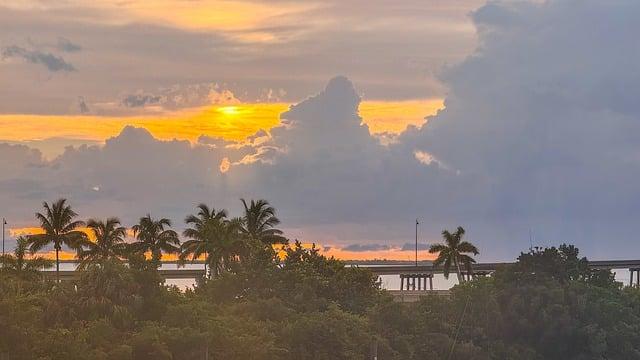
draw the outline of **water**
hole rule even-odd
[[[433,280],[433,285],[435,290],[445,290],[449,289],[458,283],[457,278],[455,273],[451,273],[448,280],[445,278],[443,274],[435,274]],[[392,290],[400,290],[400,277],[397,275],[383,275],[379,277],[383,289]],[[192,289],[195,284],[195,279],[166,279],[166,285],[172,286],[176,286],[183,291],[188,288]],[[203,264],[190,264],[188,263],[181,267],[178,267],[177,264],[162,264],[160,269],[164,270],[187,269],[204,269]],[[623,285],[628,285],[630,274],[628,269],[616,269],[613,270],[616,280],[623,283]],[[74,270],[76,265],[72,263],[60,263],[60,270]]]

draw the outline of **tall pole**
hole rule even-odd
[[[2,221],[2,254],[4,258],[5,252],[5,225],[7,225],[6,219],[3,216]]]
[[[418,219],[416,219],[416,223],[415,238],[415,265],[417,268],[418,264],[418,227],[419,223]]]
[[[3,270],[5,266],[5,226],[7,223],[5,218],[3,216],[2,221],[2,266]]]

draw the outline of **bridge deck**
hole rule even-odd
[[[360,263],[351,263],[347,262],[347,266],[351,266],[369,269],[376,275],[397,275],[422,273],[439,274],[443,272],[442,267],[434,267],[431,265],[388,265],[384,263],[377,264],[373,262],[364,264]],[[598,260],[589,262],[590,267],[596,269],[625,269],[640,268],[640,260]],[[162,277],[166,279],[193,279],[204,275],[204,269],[162,269],[158,271]],[[479,272],[489,272],[494,271],[503,266],[510,265],[514,263],[502,262],[504,263],[479,263],[473,265],[473,270]],[[60,278],[66,280],[72,279],[78,276],[77,272],[73,270],[60,271]],[[49,270],[45,272],[48,276],[54,277],[56,272]],[[167,261],[162,264],[176,264],[176,261]],[[75,261],[64,261],[64,263],[75,263]],[[202,262],[195,262],[197,263],[202,264]]]
[[[378,266],[373,264],[365,265],[352,265],[362,268],[370,269],[375,275],[394,275],[418,273],[428,273],[439,274],[443,272],[442,267],[434,267],[431,265],[382,265]],[[589,261],[589,266],[594,269],[603,269],[607,270],[616,269],[621,269],[640,268],[640,260],[598,260],[594,261]],[[515,264],[511,262],[497,262],[495,263],[478,263],[473,265],[473,272],[489,272],[497,270],[498,268]]]

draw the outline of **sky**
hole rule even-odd
[[[425,246],[439,241],[441,230],[464,226],[469,239],[481,249],[481,261],[510,260],[529,247],[574,243],[592,258],[627,258],[640,249],[632,234],[640,214],[640,156],[638,91],[640,76],[640,45],[634,36],[639,30],[640,3],[631,0],[461,1],[222,1],[0,1],[0,174],[0,213],[9,220],[12,236],[36,225],[33,215],[43,202],[65,197],[84,218],[118,215],[126,226],[145,214],[172,219],[177,229],[200,201],[239,214],[241,198],[265,198],[276,207],[288,237],[319,245],[326,253],[344,258],[377,258],[412,259],[416,217],[419,221],[420,258],[426,258]]]

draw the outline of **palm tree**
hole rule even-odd
[[[140,218],[139,223],[132,228],[137,241],[131,244],[131,249],[135,252],[143,253],[150,252],[152,262],[159,266],[163,253],[176,254],[180,252],[180,242],[178,233],[168,228],[171,227],[171,221],[166,218],[155,220],[149,214],[144,217]]]
[[[197,215],[189,215],[185,220],[186,223],[192,226],[184,231],[183,235],[191,239],[182,243],[182,252],[179,258],[183,261],[190,257],[192,261],[204,255],[205,259],[205,274],[208,266],[210,270],[210,276],[217,276],[229,269],[232,265],[244,251],[244,246],[241,235],[241,227],[242,223],[240,219],[228,220],[226,211],[222,210],[218,212],[204,204],[199,204]]]
[[[39,271],[53,266],[53,261],[40,256],[32,257],[26,257],[29,244],[29,240],[23,236],[16,239],[17,243],[16,247],[14,250],[13,254],[7,254],[0,256],[3,265],[0,271],[4,271],[15,274],[17,276],[23,278],[29,278],[36,277],[39,273]]]
[[[30,251],[34,253],[40,250],[49,244],[53,244],[56,256],[56,280],[59,281],[59,253],[64,245],[65,245],[77,251],[89,241],[85,233],[77,229],[85,224],[81,221],[73,221],[77,215],[66,202],[66,199],[60,199],[50,205],[45,202],[43,203],[44,213],[36,213],[36,217],[39,221],[44,233],[31,235],[28,237],[30,244]]]
[[[92,219],[87,222],[87,226],[93,233],[95,237],[95,242],[89,242],[85,245],[87,249],[80,249],[78,256],[80,261],[79,268],[84,269],[91,263],[97,263],[101,264],[108,260],[116,259],[125,256],[127,246],[124,239],[126,236],[126,228],[120,225],[120,220],[112,216],[104,221]]]
[[[242,224],[241,231],[246,237],[252,240],[257,241],[267,246],[278,244],[286,245],[289,241],[283,236],[283,232],[275,228],[281,221],[276,217],[274,208],[265,200],[252,200],[248,205],[245,199],[241,199],[244,207],[244,216],[242,219]]]
[[[465,253],[470,253],[474,255],[479,255],[477,247],[469,242],[461,240],[466,231],[462,227],[458,227],[455,233],[451,233],[446,229],[441,233],[446,243],[432,245],[429,250],[430,253],[438,253],[438,256],[432,265],[437,266],[443,265],[444,276],[448,279],[452,263],[454,265],[459,283],[463,282],[461,268],[461,264],[463,264],[468,274],[471,274],[471,264],[476,262],[473,258]]]

